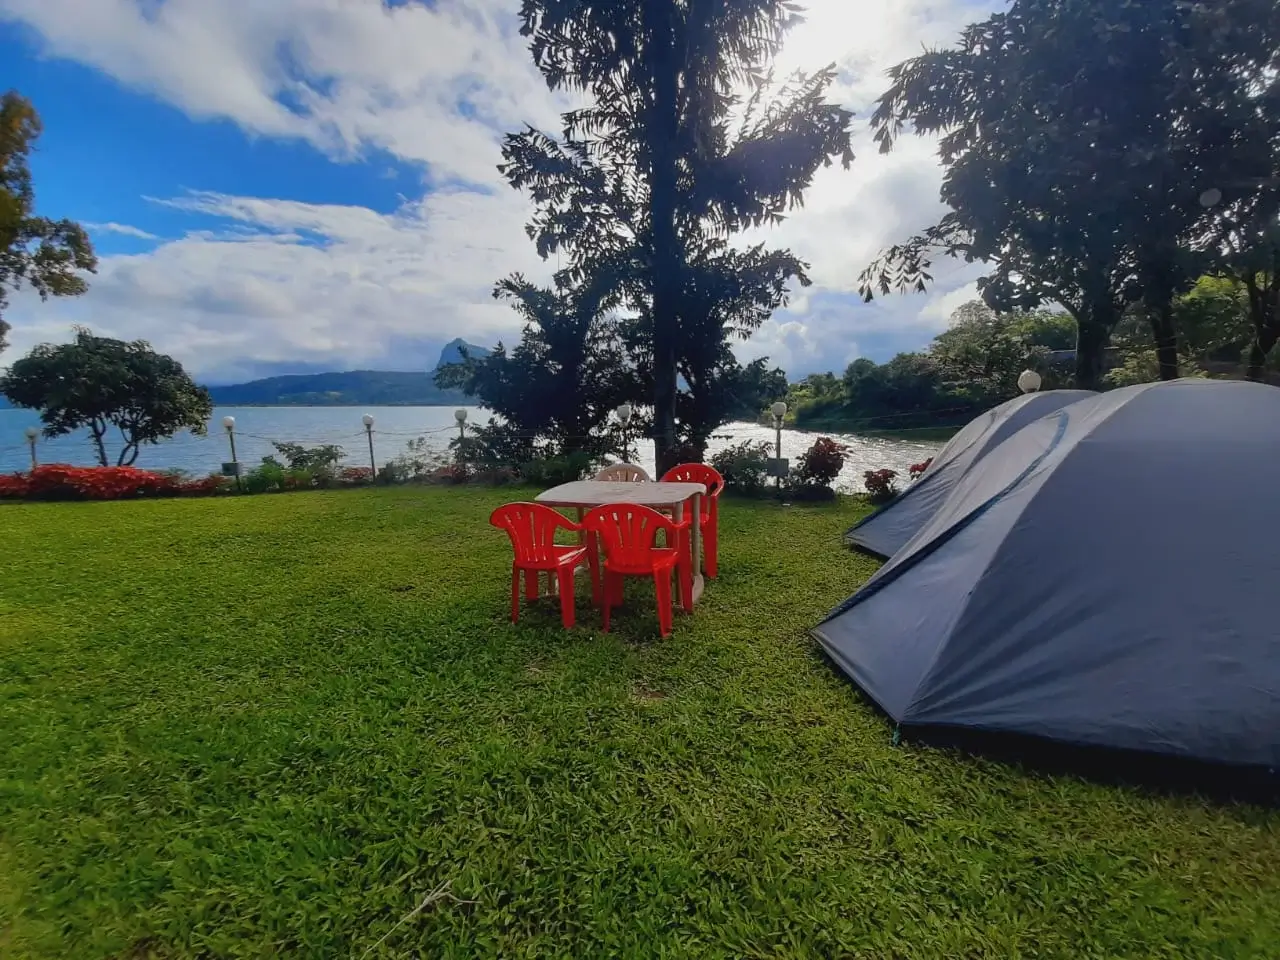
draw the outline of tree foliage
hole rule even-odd
[[[154,444],[184,428],[202,435],[214,407],[207,390],[195,384],[176,360],[156,352],[144,341],[128,342],[96,336],[79,327],[71,344],[39,344],[27,356],[15,362],[0,382],[0,393],[16,406],[39,409],[45,438],[54,438],[83,428],[89,431],[99,464],[107,467],[106,437],[111,426],[118,430],[122,443],[116,465],[133,465],[143,444]]]
[[[29,154],[41,131],[41,123],[33,106],[13,90],[0,97],[0,350],[4,349],[9,326],[3,317],[8,291],[27,284],[45,300],[50,296],[76,296],[88,288],[80,271],[95,272],[97,262],[85,231],[78,224],[66,219],[56,221],[34,215],[35,195],[29,164]]]
[[[824,100],[835,68],[797,76],[776,90],[766,69],[798,13],[788,0],[686,0],[662,4],[641,0],[524,0],[520,15],[535,61],[551,88],[586,93],[588,105],[565,114],[560,139],[532,129],[507,137],[502,171],[514,187],[527,191],[539,209],[528,229],[543,257],[559,251],[569,259],[556,284],[568,288],[608,276],[633,322],[648,387],[658,467],[669,466],[682,439],[693,442],[706,433],[707,411],[714,411],[727,338],[748,335],[784,300],[788,280],[802,280],[803,265],[786,251],[732,251],[725,238],[744,227],[777,222],[798,203],[817,169],[837,159],[850,163],[849,112]],[[700,420],[677,428],[677,413],[681,408]],[[679,400],[679,376],[683,375],[692,400]]]
[[[1173,299],[1195,279],[1212,245],[1191,243],[1203,225],[1202,193],[1217,184],[1259,181],[1275,172],[1272,124],[1276,6],[1241,0],[1213,4],[1164,0],[1015,0],[1008,9],[966,29],[957,49],[928,51],[893,68],[891,88],[881,97],[872,122],[882,150],[889,150],[905,128],[941,137],[942,198],[952,209],[935,226],[882,254],[860,278],[864,297],[928,286],[932,260],[941,255],[986,262],[991,272],[979,282],[983,299],[995,309],[1029,309],[1044,303],[1061,304],[1077,320],[1077,379],[1082,386],[1097,386],[1107,339],[1131,304],[1142,302],[1165,377],[1178,374],[1172,311]]]
[[[537,456],[562,456],[579,450],[600,457],[619,447],[619,434],[609,429],[610,415],[620,404],[636,395],[638,382],[624,337],[626,325],[609,310],[617,298],[606,281],[571,289],[539,287],[517,274],[498,283],[493,295],[512,304],[525,321],[519,343],[509,351],[501,344],[485,357],[466,356],[463,363],[446,365],[436,374],[437,385],[458,388],[480,400],[496,417],[490,426],[472,428],[473,438],[484,441],[491,453],[507,463],[523,463]]]

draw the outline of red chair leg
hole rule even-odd
[[[706,576],[711,579],[715,579],[717,575],[718,531],[718,524],[713,516],[703,527],[703,536]]]
[[[511,611],[511,619],[513,623],[518,622],[520,599],[520,579],[521,571],[517,568],[513,567],[512,576],[511,599],[512,604]]]
[[[601,604],[603,591],[599,557],[599,548],[595,533],[587,533],[586,538],[586,543],[588,550],[587,556],[592,586],[592,602],[597,606]]]
[[[613,604],[614,590],[614,582],[618,575],[606,571],[604,575],[604,582],[602,592],[602,602],[603,632],[610,632],[610,615]]]
[[[533,570],[525,570],[525,600],[531,601],[538,599],[540,581],[540,572]]]
[[[656,592],[660,633],[663,638],[668,637],[672,629],[671,567],[654,573],[655,592]]]
[[[680,537],[680,549],[677,570],[680,603],[683,610],[691,613],[693,609],[693,582],[692,543],[690,534],[686,532]]]
[[[575,568],[571,566],[562,566],[558,572],[558,579],[563,626],[567,629],[572,629],[575,625]]]

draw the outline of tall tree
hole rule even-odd
[[[133,465],[143,444],[154,444],[184,428],[196,434],[204,434],[213,406],[208,390],[195,384],[177,360],[154,351],[145,341],[127,342],[93,335],[89,330],[79,327],[71,344],[40,344],[28,355],[12,364],[6,376],[0,378],[0,393],[16,406],[39,409],[45,436],[50,438],[87,428],[100,466],[108,466],[106,438],[111,426],[118,430],[122,444],[116,465]]]
[[[1177,376],[1177,349],[1171,314],[1172,299],[1195,278],[1195,261],[1188,256],[1188,238],[1202,214],[1197,201],[1206,184],[1250,161],[1249,151],[1240,149],[1234,111],[1221,111],[1241,89],[1220,41],[1206,42],[1213,5],[1163,0],[1016,0],[1008,9],[966,29],[957,50],[931,51],[897,66],[872,121],[882,150],[888,150],[908,123],[916,132],[942,135],[940,153],[946,170],[941,197],[953,209],[935,227],[884,254],[862,276],[863,295],[926,287],[933,256],[950,255],[990,263],[992,272],[979,284],[985,301],[1001,310],[1058,302],[1078,320],[1077,379],[1080,386],[1097,386],[1108,337],[1131,303],[1144,302],[1165,377]]]
[[[40,119],[30,103],[13,90],[0,97],[0,350],[4,349],[9,326],[3,317],[9,289],[18,289],[25,281],[45,300],[50,296],[76,296],[88,289],[80,271],[95,272],[97,262],[85,230],[70,220],[55,221],[34,215],[35,196],[29,164],[29,154],[41,131]]]
[[[718,343],[733,332],[685,309],[685,297],[696,282],[694,265],[709,239],[722,238],[749,225],[778,221],[801,197],[816,170],[836,158],[851,162],[847,111],[824,100],[835,69],[798,77],[772,98],[767,67],[798,14],[791,0],[524,0],[521,15],[533,56],[551,88],[586,92],[591,104],[564,115],[563,142],[531,129],[507,138],[504,171],[513,186],[528,190],[540,209],[529,229],[544,255],[563,249],[578,280],[595,271],[592,262],[601,255],[626,258],[635,265],[625,288],[631,309],[644,324],[650,357],[655,449],[659,470],[671,464],[676,449],[678,374],[683,360],[691,369],[718,355]],[[745,86],[755,93],[744,99],[738,92]]]

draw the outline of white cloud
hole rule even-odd
[[[99,223],[86,222],[82,225],[91,232],[108,233],[131,237],[146,240],[154,240],[159,239],[157,236],[139,228],[130,225],[113,222]]]
[[[196,120],[228,119],[252,135],[303,140],[337,159],[349,160],[375,148],[422,167],[427,183],[453,186],[386,216],[363,208],[304,204],[284,198],[231,197],[201,192],[160,202],[227,220],[227,228],[161,243],[145,254],[104,257],[90,294],[78,301],[13,307],[14,347],[63,334],[73,319],[121,336],[145,336],[209,376],[232,376],[257,364],[295,360],[348,367],[405,361],[406,343],[433,339],[511,336],[517,327],[512,312],[489,297],[493,281],[513,269],[546,275],[522,229],[529,207],[496,174],[501,134],[530,123],[552,130],[566,102],[549,94],[517,32],[516,0],[449,0],[393,6],[363,0],[0,0],[0,18],[25,23],[41,38],[44,52],[93,66],[131,88],[175,105]],[[821,171],[799,210],[785,224],[762,235],[809,260],[814,284],[740,349],[744,357],[767,353],[794,373],[843,365],[865,346],[889,341],[906,349],[926,342],[979,271],[943,263],[932,296],[889,297],[864,306],[852,296],[859,271],[885,244],[905,238],[940,215],[938,168],[930,141],[907,139],[888,157],[876,153],[865,122],[888,66],[928,45],[951,42],[965,23],[986,14],[996,0],[808,0],[807,22],[793,33],[778,64],[780,72],[835,61],[842,71],[835,94],[856,112],[856,164]],[[99,224],[101,230],[136,236],[145,232],[119,224]]]
[[[518,243],[523,203],[514,192],[488,194],[455,189],[434,192],[388,216],[359,207],[327,206],[200,193],[167,201],[170,205],[223,218],[242,228],[190,234],[145,254],[103,257],[89,296],[40,304],[31,297],[14,304],[13,353],[42,341],[64,339],[72,322],[84,322],[103,335],[146,339],[203,377],[218,381],[249,376],[266,366],[291,362],[335,366],[409,369],[431,367],[440,341],[459,335],[489,343],[512,332],[512,311],[488,295],[496,278],[513,269],[539,278],[549,271],[529,243]]]

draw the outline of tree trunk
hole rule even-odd
[[[1253,328],[1253,334],[1246,376],[1250,380],[1260,382],[1264,379],[1267,356],[1280,338],[1280,283],[1277,279],[1277,274],[1280,270],[1280,253],[1277,253],[1277,261],[1265,285],[1259,285],[1257,274],[1250,274],[1243,278],[1248,297],[1250,317]]]
[[[654,95],[647,126],[651,162],[650,179],[652,327],[654,374],[654,436],[656,469],[659,476],[675,465],[677,368],[679,335],[678,312],[681,286],[676,224],[677,178],[676,142],[678,131],[677,72],[673,23],[674,4],[669,0],[646,0],[645,11],[653,46],[650,54]]]
[[[1159,376],[1162,381],[1176,380],[1180,376],[1179,367],[1177,334],[1173,319],[1171,299],[1163,299],[1156,311],[1150,317],[1159,368]]]
[[[1262,382],[1265,377],[1265,367],[1268,356],[1280,337],[1280,328],[1263,329],[1256,331],[1250,350],[1246,376],[1249,381]]]
[[[1076,352],[1075,385],[1078,389],[1097,390],[1102,386],[1105,352],[1110,337],[1111,327],[1095,313],[1085,311],[1080,314],[1077,321],[1078,328]]]
[[[100,426],[96,423],[92,423],[90,427],[93,440],[99,465],[104,468],[108,466],[108,461],[104,441],[104,436],[106,429],[105,423]]]

